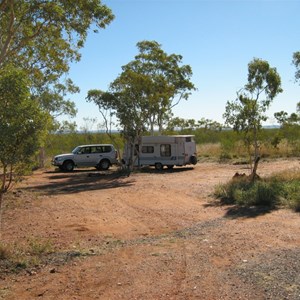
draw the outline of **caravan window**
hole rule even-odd
[[[162,157],[171,156],[171,145],[169,144],[161,144],[160,147],[160,153]]]
[[[152,146],[142,146],[142,153],[154,153],[154,147]]]

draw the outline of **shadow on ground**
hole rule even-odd
[[[159,171],[154,168],[148,167],[133,171],[131,174],[127,171],[121,171],[112,169],[105,171],[98,171],[91,169],[75,170],[71,172],[62,172],[57,169],[52,171],[45,171],[46,177],[45,183],[41,183],[37,185],[30,185],[22,189],[25,190],[34,190],[40,192],[45,195],[73,194],[90,190],[98,190],[127,187],[132,185],[135,181],[131,175],[138,173],[152,173],[163,174],[183,172],[193,170],[193,167],[187,167],[168,169],[167,168]]]
[[[73,194],[78,193],[83,191],[94,190],[99,190],[117,188],[131,186],[135,180],[128,178],[128,174],[117,172],[107,171],[99,172],[88,170],[77,170],[69,173],[62,173],[55,171],[45,172],[48,176],[47,182],[36,185],[30,185],[22,189],[31,190],[37,191],[45,195]]]
[[[150,173],[163,174],[167,174],[178,173],[190,171],[195,169],[192,167],[175,167],[171,169],[165,168],[164,168],[161,170],[157,170],[153,167],[143,167],[140,169],[133,172],[142,173]]]
[[[243,207],[239,206],[235,206],[227,209],[227,211],[225,215],[225,217],[233,219],[242,218],[256,218],[256,217],[270,213],[275,210],[277,209],[275,208],[267,207],[263,206]]]
[[[273,211],[277,210],[278,209],[274,207],[262,206],[251,206],[251,207],[235,205],[221,202],[223,201],[215,200],[208,204],[205,204],[204,207],[216,207],[221,206],[225,207],[226,211],[225,215],[223,216],[226,218],[234,219],[243,218],[255,218],[272,212]]]

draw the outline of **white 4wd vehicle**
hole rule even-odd
[[[117,152],[112,144],[93,144],[91,145],[85,145],[77,146],[71,153],[58,155],[54,157],[52,161],[52,165],[56,166],[60,169],[64,171],[72,171],[76,167],[95,167],[99,170],[108,170],[111,165],[118,163],[117,156]]]

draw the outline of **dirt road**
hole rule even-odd
[[[200,163],[193,168],[176,168],[159,172],[150,169],[128,176],[120,176],[113,172],[100,172],[88,170],[63,173],[53,170],[39,171],[25,180],[13,196],[14,202],[6,207],[3,217],[2,240],[6,243],[25,243],[32,239],[51,242],[53,251],[42,264],[17,274],[1,274],[0,279],[0,299],[171,299],[300,299],[300,215],[288,210],[244,209],[231,206],[220,206],[212,197],[214,186],[227,181],[237,172],[247,172],[244,166],[239,166],[206,162]],[[282,160],[270,162],[261,162],[258,173],[262,176],[284,169],[300,167],[299,160]]]

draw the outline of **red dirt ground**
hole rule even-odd
[[[99,172],[92,170],[75,171],[71,173],[62,173],[52,169],[36,172],[25,180],[9,199],[14,201],[6,204],[2,219],[2,242],[19,245],[33,239],[52,242],[53,251],[42,263],[17,273],[0,274],[0,299],[177,299],[300,299],[300,214],[284,209],[270,211],[262,208],[240,208],[218,204],[212,195],[215,186],[228,181],[236,172],[247,173],[246,166],[203,162],[192,168],[176,168],[160,172],[150,169],[128,176],[121,176],[113,170],[109,172]],[[263,177],[278,171],[300,167],[299,160],[261,161],[258,174]]]

